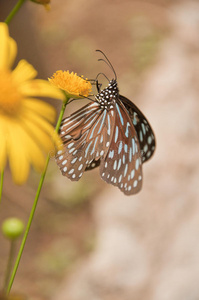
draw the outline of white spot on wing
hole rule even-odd
[[[77,157],[75,158],[71,161],[71,164],[73,164],[77,161]]]
[[[83,165],[84,164],[80,164],[80,166],[78,168],[79,171],[82,169]]]
[[[67,162],[67,160],[64,160],[62,163],[62,165],[65,165]]]
[[[131,172],[131,179],[133,179],[135,174],[135,172],[134,168]]]
[[[105,153],[103,152],[105,151],[101,150],[100,155],[101,156]]]
[[[74,144],[74,142],[70,143],[69,143],[67,147],[69,150]]]
[[[125,134],[125,135],[128,139],[129,133],[128,127],[130,127],[130,124],[131,123],[127,122]]]
[[[134,189],[137,185],[138,183],[138,182],[136,179],[133,184]]]
[[[118,126],[116,126],[115,133],[115,144],[117,142],[119,129],[118,130]]]
[[[152,140],[151,136],[149,136],[148,139],[148,143],[151,144]]]
[[[118,162],[118,165],[117,170],[119,170],[121,166],[121,157]]]
[[[126,176],[128,169],[128,164],[126,164],[125,167],[124,174],[124,178]]]
[[[69,153],[72,153],[75,149],[76,148],[71,148],[69,151]]]
[[[140,158],[136,159],[135,167],[137,171],[139,167],[139,166],[139,159]]]
[[[109,153],[109,158],[113,158],[114,154],[114,150],[111,150]]]
[[[116,170],[117,166],[117,160],[114,161],[113,169]]]
[[[123,144],[122,141],[120,141],[118,149],[118,154],[120,154],[121,153]]]

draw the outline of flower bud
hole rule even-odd
[[[20,219],[16,218],[9,218],[5,220],[2,225],[2,231],[4,236],[9,239],[12,240],[16,239],[23,233],[24,229],[24,224]]]

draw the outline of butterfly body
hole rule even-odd
[[[155,138],[152,130],[147,120],[138,108],[129,100],[119,94],[117,82],[114,78],[109,83],[108,87],[100,91],[95,97],[95,101],[90,103],[63,120],[60,129],[60,135],[64,145],[64,150],[60,150],[57,154],[56,160],[61,170],[63,175],[74,181],[79,180],[85,171],[94,169],[99,166],[101,178],[108,183],[116,186],[127,195],[138,193],[142,186],[142,164],[152,156],[155,148]]]

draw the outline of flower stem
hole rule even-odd
[[[10,246],[10,250],[9,255],[8,262],[6,270],[4,282],[3,290],[5,293],[8,285],[8,283],[10,276],[12,265],[13,260],[15,251],[15,244],[16,246],[15,240],[11,240]]]
[[[61,110],[57,123],[55,130],[57,132],[58,132],[60,127],[61,123],[65,110],[67,104],[69,100],[69,99],[65,93],[66,100],[64,101],[63,102]]]
[[[1,171],[0,182],[0,202],[1,204],[2,195],[3,185],[4,175],[4,171],[5,170]]]
[[[48,155],[46,162],[45,168],[41,176],[40,180],[36,194],[32,208],[29,218],[26,228],[21,244],[12,273],[8,284],[7,291],[7,295],[8,295],[12,287],[15,277],[21,258],[25,245],[29,232],[32,222],[35,212],[40,194],[42,188],[46,173],[50,158],[50,155]],[[66,106],[68,102],[69,98],[66,97],[66,100],[63,102],[62,107],[57,123],[55,131],[58,132],[61,122]]]
[[[49,157],[48,155],[46,162],[45,168],[44,171],[41,176],[37,191],[34,202],[32,208],[29,218],[26,228],[21,244],[18,254],[13,270],[9,283],[7,289],[7,293],[8,295],[10,291],[16,274],[20,261],[25,245],[28,235],[32,222],[36,208],[41,190],[46,173],[48,164],[49,162]]]
[[[24,3],[26,0],[19,0],[12,10],[9,14],[7,18],[5,19],[5,23],[8,25],[18,11]]]

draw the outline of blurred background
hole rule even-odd
[[[154,130],[157,142],[157,148],[154,157],[143,166],[144,179],[143,188],[139,194],[129,197],[123,195],[118,189],[107,184],[101,180],[97,169],[86,173],[79,182],[73,183],[62,176],[53,159],[51,161],[34,220],[13,287],[14,292],[23,294],[32,300],[199,300],[198,280],[199,276],[199,117],[199,2],[190,0],[185,1],[153,0],[144,1],[124,0],[74,0],[57,0],[51,2],[51,11],[47,12],[44,7],[28,1],[10,24],[10,34],[18,43],[18,60],[24,58],[38,70],[38,78],[48,79],[58,69],[74,71],[89,78],[95,78],[99,72],[103,72],[111,79],[113,75],[110,69],[102,62],[98,62],[99,54],[94,51],[99,48],[108,56],[117,73],[120,93],[133,101],[146,115]],[[40,176],[32,172],[26,185],[18,188],[12,184],[9,170],[6,170],[0,217],[0,223],[7,217],[16,216],[27,222]],[[0,234],[0,284],[2,285],[10,244]],[[11,0],[0,0],[0,21],[3,21],[17,1]],[[65,112],[66,116],[86,103],[81,100],[68,106]],[[59,111],[62,103],[49,100]],[[108,83],[101,77],[103,87]]]

